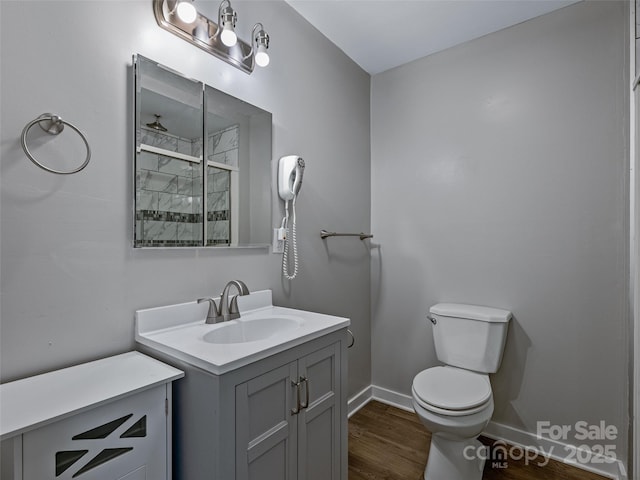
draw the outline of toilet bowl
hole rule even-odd
[[[511,312],[491,308],[457,304],[437,304],[430,309],[430,319],[434,326],[434,339],[437,357],[447,365],[429,368],[418,373],[412,383],[412,404],[417,415],[432,435],[427,464],[424,476],[424,480],[481,480],[486,455],[481,454],[484,447],[476,438],[485,428],[490,420],[494,410],[493,396],[488,374],[497,371],[500,364],[506,336],[507,324],[511,317]]]
[[[425,480],[473,480],[481,478],[485,455],[477,455],[482,446],[476,438],[484,429],[490,421],[494,408],[493,399],[488,377],[482,374],[446,366],[430,368],[419,373],[414,379],[412,387],[413,407],[420,420],[431,433],[432,437],[428,461],[424,476]]]

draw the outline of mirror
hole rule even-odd
[[[137,54],[134,58],[135,90],[135,210],[134,247],[186,247],[217,246],[234,247],[267,246],[270,239],[270,174],[272,118],[270,113],[200,82],[189,78]]]

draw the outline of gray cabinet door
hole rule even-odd
[[[297,476],[297,431],[296,418],[292,412],[295,407],[295,387],[292,382],[297,378],[297,362],[292,362],[236,386],[236,480],[295,480]]]
[[[341,450],[341,420],[340,343],[335,343],[238,385],[235,390],[236,412],[236,480],[340,480]]]
[[[302,403],[307,406],[301,410],[298,419],[298,480],[340,480],[340,430],[341,424],[340,413],[340,355],[339,344],[335,343],[301,358],[298,363],[298,374],[301,381]]]

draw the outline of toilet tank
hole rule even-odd
[[[463,304],[441,303],[431,307],[430,314],[433,325],[434,342],[438,359],[448,365],[484,373],[494,373],[499,369],[504,348],[509,321],[513,315],[509,311],[495,308]]]

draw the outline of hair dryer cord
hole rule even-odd
[[[297,250],[296,231],[295,196],[292,203],[292,223],[290,229],[289,227],[288,200],[286,203],[286,215],[283,223],[286,229],[286,232],[283,254],[282,268],[284,277],[289,280],[293,280],[297,276],[298,270],[298,259]],[[289,273],[289,247],[292,243],[293,255],[293,273]]]

